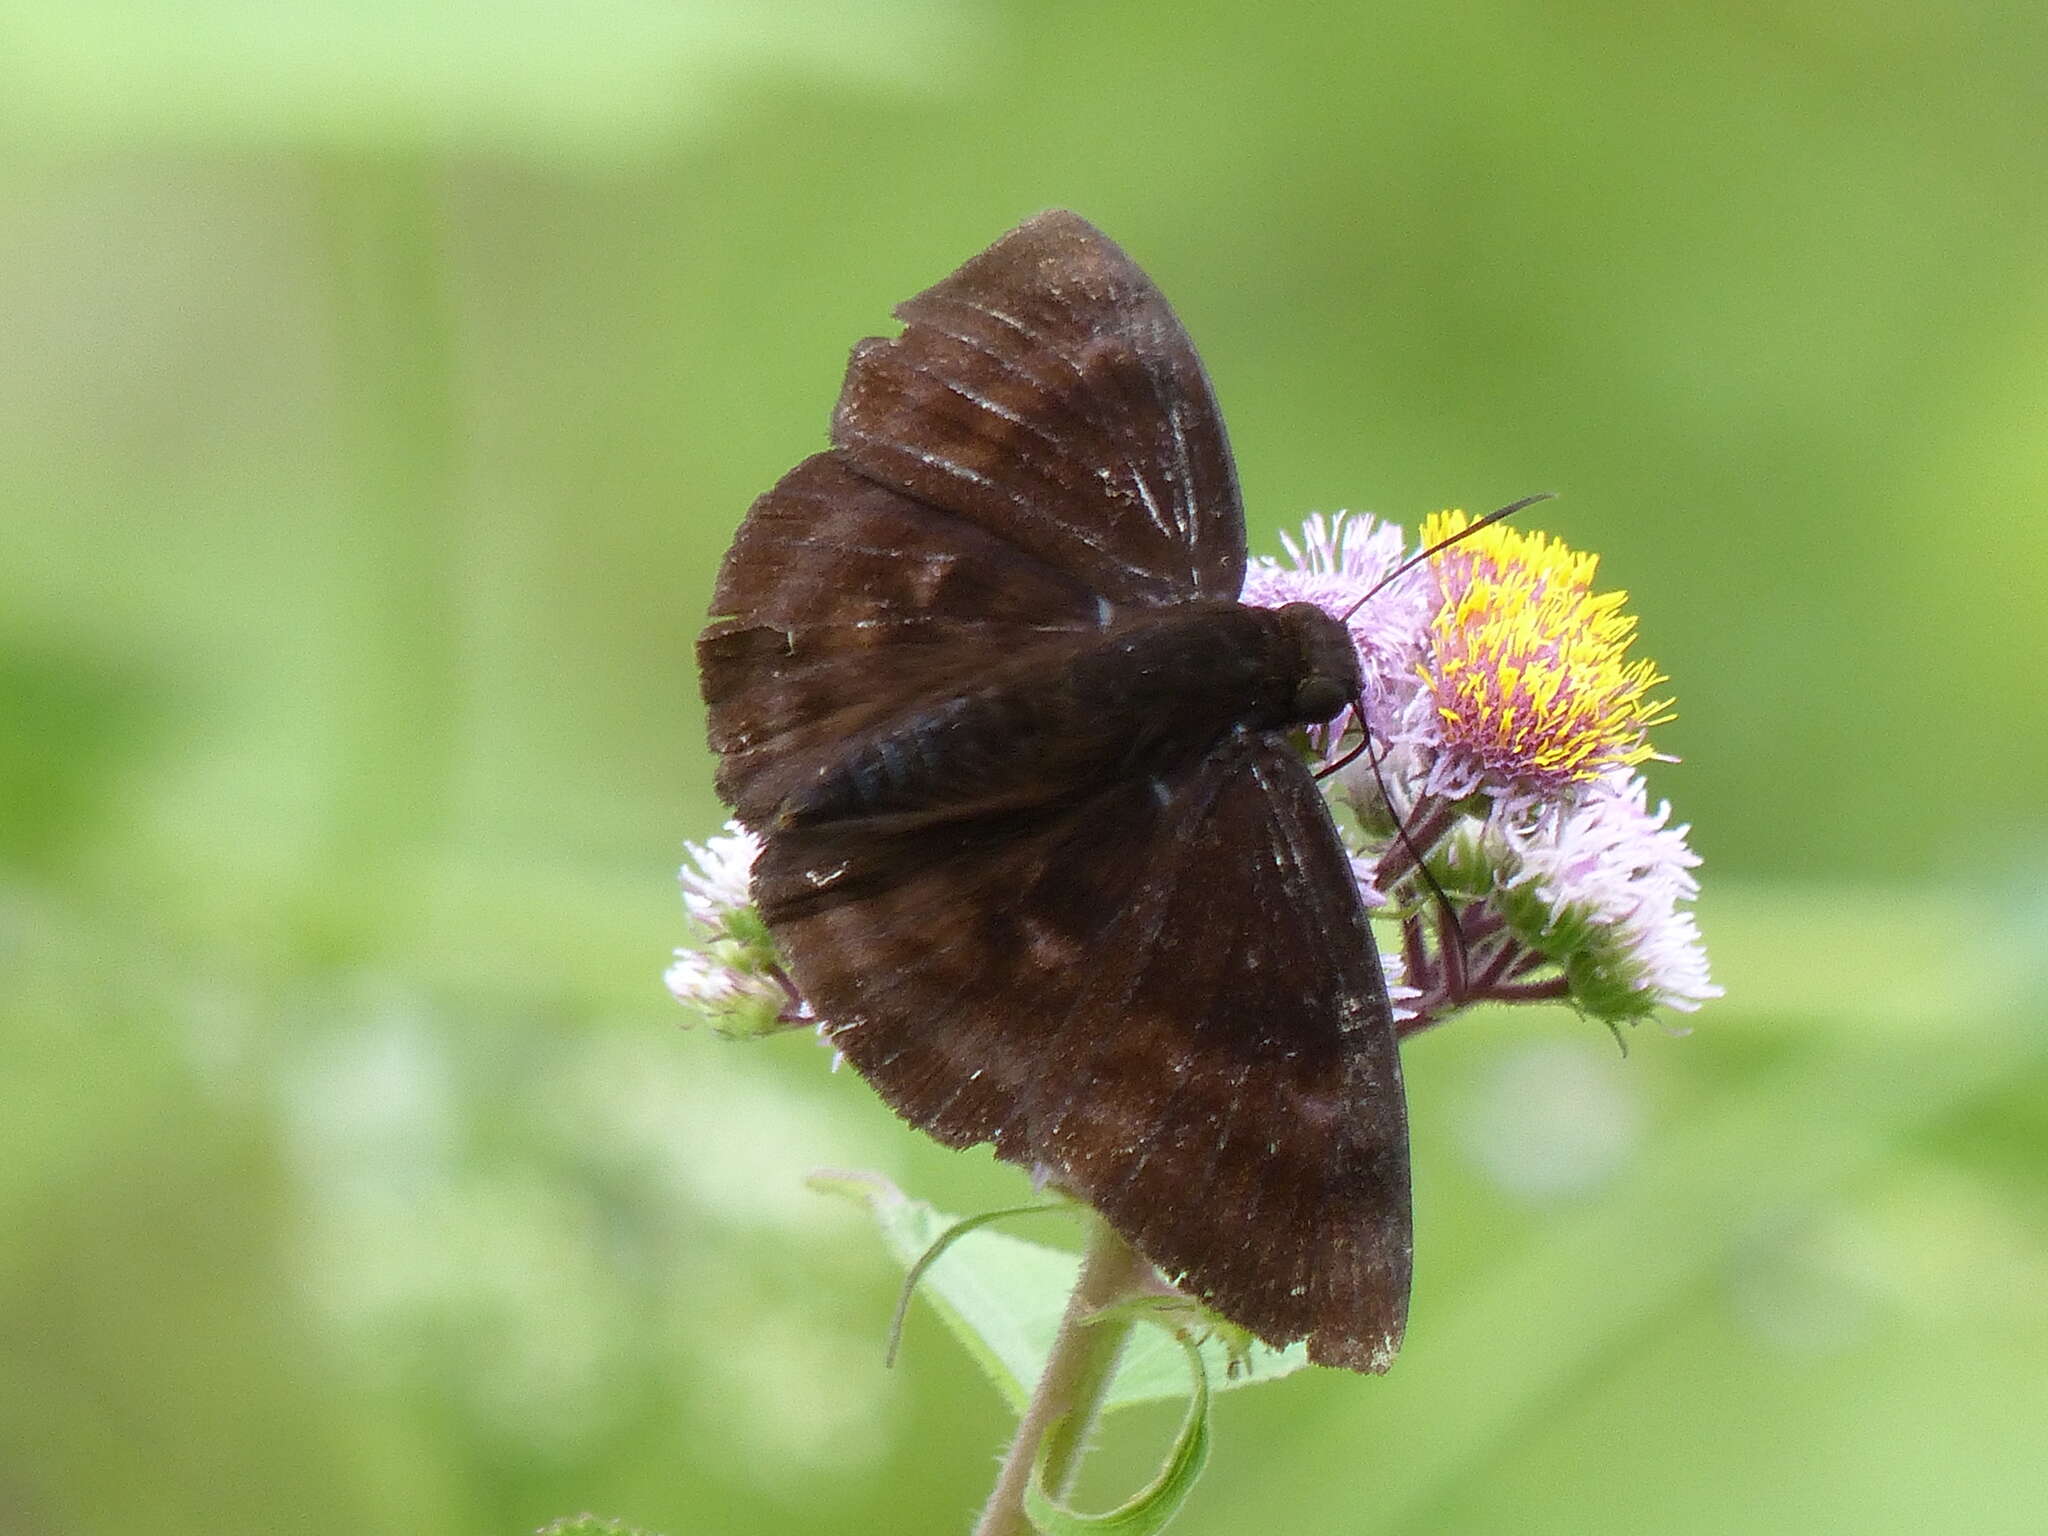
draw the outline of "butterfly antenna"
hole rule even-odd
[[[1531,495],[1497,509],[1465,527],[1427,547],[1403,562],[1373,586],[1341,616],[1345,623],[1372,597],[1413,568],[1445,549],[1465,540],[1483,529],[1531,506],[1554,497],[1556,493],[1545,492]]]
[[[1444,935],[1443,954],[1446,990],[1453,999],[1463,993],[1469,967],[1465,937],[1452,902],[1428,866],[1422,850],[1413,839],[1403,818],[1396,812],[1376,755],[1368,755],[1367,759],[1383,802],[1393,820],[1397,835],[1410,856],[1415,870],[1427,888],[1438,912]]]

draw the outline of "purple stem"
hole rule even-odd
[[[1403,828],[1405,835],[1397,835],[1382,855],[1375,870],[1374,883],[1380,891],[1391,894],[1394,885],[1417,865],[1416,850],[1425,855],[1450,829],[1456,818],[1455,808],[1442,800],[1427,800],[1416,803],[1411,821]]]
[[[1468,997],[1491,996],[1493,988],[1507,979],[1521,952],[1511,942],[1501,946],[1490,954],[1483,968],[1473,977]]]

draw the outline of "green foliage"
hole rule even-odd
[[[921,1276],[920,1291],[1016,1414],[1021,1412],[1039,1378],[1080,1265],[1077,1255],[979,1225],[946,1242],[963,1220],[907,1196],[887,1180],[872,1174],[818,1173],[809,1180],[815,1189],[859,1201],[868,1209],[891,1257],[909,1271],[943,1240],[946,1248]],[[1177,1330],[1186,1331],[1187,1319],[1175,1317],[1133,1333],[1102,1410],[1180,1399],[1187,1397],[1187,1377]],[[1205,1373],[1205,1390],[1222,1390],[1280,1379],[1308,1365],[1303,1345],[1281,1351],[1218,1333],[1191,1346]]]

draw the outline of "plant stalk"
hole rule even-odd
[[[974,1536],[1031,1536],[1032,1528],[1024,1510],[1024,1493],[1043,1449],[1043,1487],[1053,1498],[1064,1501],[1076,1477],[1093,1425],[1111,1384],[1119,1356],[1135,1320],[1128,1312],[1090,1321],[1106,1307],[1145,1290],[1152,1269],[1095,1211],[1087,1211],[1088,1235],[1081,1271],[1041,1376],[1004,1460],[995,1486],[974,1530]]]

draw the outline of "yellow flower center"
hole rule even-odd
[[[1493,524],[1431,559],[1443,601],[1431,625],[1431,654],[1421,671],[1434,696],[1446,744],[1451,751],[1476,758],[1491,774],[1558,785],[1587,780],[1612,767],[1635,765],[1654,755],[1646,732],[1672,719],[1669,700],[1650,700],[1649,690],[1665,680],[1649,660],[1626,658],[1637,621],[1621,611],[1627,593],[1590,591],[1598,556],[1573,551],[1553,537]],[[1456,510],[1433,514],[1421,526],[1425,547],[1465,529],[1471,519]]]

